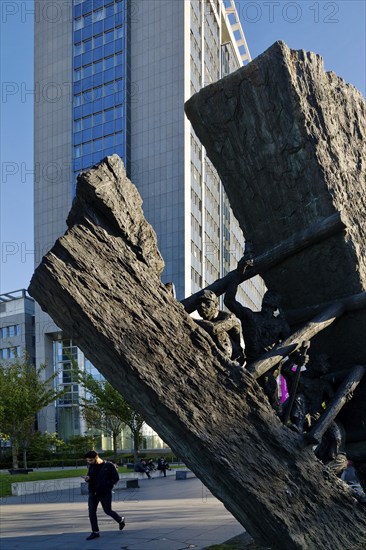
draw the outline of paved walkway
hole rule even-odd
[[[176,482],[174,477],[140,480],[140,489],[122,489],[115,492],[113,509],[126,516],[126,528],[120,532],[116,523],[98,508],[99,525],[101,534],[100,538],[92,541],[84,540],[91,533],[87,513],[87,496],[80,495],[80,490],[74,488],[46,493],[1,499],[0,516],[1,550],[151,550],[179,550],[192,549],[201,550],[209,545],[221,543],[243,532],[243,528],[224,507],[203,485],[196,477]]]

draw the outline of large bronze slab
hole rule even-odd
[[[358,550],[365,545],[366,519],[363,509],[336,479],[332,479],[315,457],[310,447],[302,449],[299,437],[281,424],[274,414],[261,390],[252,377],[222,357],[207,333],[198,326],[159,280],[162,264],[153,231],[144,218],[138,193],[126,176],[121,160],[114,156],[79,177],[76,197],[68,221],[69,228],[44,258],[32,278],[29,292],[52,317],[67,335],[71,336],[97,368],[146,419],[149,423],[232,513],[257,541],[279,550],[324,548]]]

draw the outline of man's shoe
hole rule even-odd
[[[122,530],[124,529],[125,525],[125,519],[123,516],[121,520],[119,523],[119,529]]]
[[[99,532],[93,532],[85,539],[88,540],[92,540],[100,537],[100,536]]]

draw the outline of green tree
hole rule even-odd
[[[80,436],[82,435],[75,435],[70,437],[68,441],[62,449],[62,455],[66,458],[74,458],[77,460],[81,459],[88,450],[95,448],[96,440],[92,435]]]
[[[33,435],[31,439],[27,454],[29,460],[37,461],[41,461],[49,459],[54,457],[56,451],[60,452],[66,446],[63,440],[59,438],[57,433],[49,433],[47,432],[43,433],[36,431]]]
[[[139,413],[134,410],[121,395],[108,381],[97,381],[89,374],[77,370],[79,382],[85,387],[88,397],[80,399],[84,417],[88,426],[100,429],[110,434],[112,438],[112,443],[115,460],[117,460],[117,439],[123,428],[127,426],[130,428],[134,444],[134,455],[136,460],[141,443],[141,431],[144,420]]]
[[[0,363],[0,432],[3,439],[11,439],[13,468],[18,468],[18,458],[20,450],[23,449],[23,466],[27,468],[27,451],[35,431],[35,422],[37,413],[43,408],[63,394],[54,390],[54,379],[56,374],[46,379],[42,377],[46,367],[44,364],[38,370],[30,363],[27,354],[14,359],[10,362]]]

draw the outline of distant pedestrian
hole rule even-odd
[[[87,452],[85,456],[88,466],[88,475],[83,478],[88,484],[89,495],[88,502],[89,517],[91,525],[92,533],[88,536],[86,540],[92,540],[99,537],[99,530],[97,516],[97,509],[99,502],[102,504],[103,511],[115,520],[119,525],[121,531],[125,526],[125,518],[121,516],[111,509],[112,497],[112,488],[119,481],[119,476],[115,465],[111,462],[106,461],[100,458],[97,452],[92,450]]]

